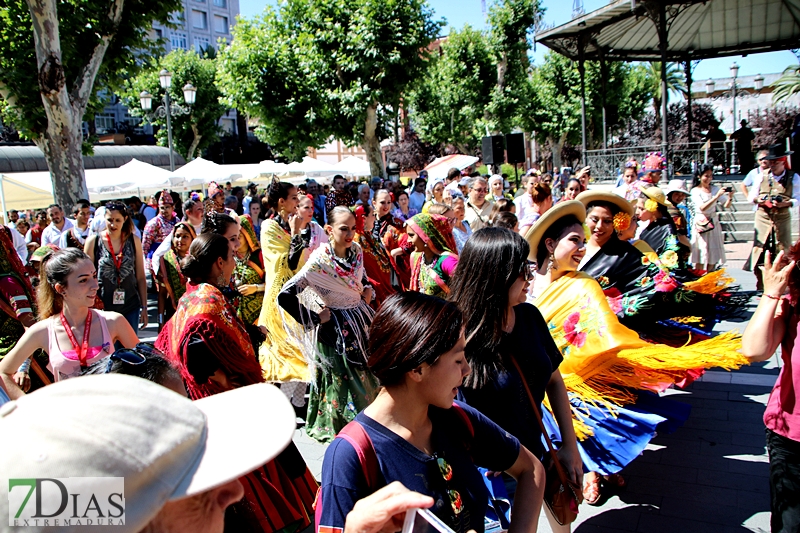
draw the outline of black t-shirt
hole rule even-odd
[[[513,355],[525,375],[529,387],[540,408],[545,395],[545,389],[552,374],[562,362],[563,357],[551,336],[546,322],[538,309],[531,304],[523,303],[514,308],[516,316],[514,329],[504,337],[499,348],[505,371],[499,372],[495,379],[480,389],[461,388],[462,395],[467,404],[475,408],[517,438],[527,448],[538,457],[542,457],[544,453],[540,429],[520,376],[509,358]]]

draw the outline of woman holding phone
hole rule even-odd
[[[517,479],[516,501],[526,503],[515,508],[510,528],[511,533],[536,531],[543,498],[544,471],[540,462],[516,439],[473,408],[454,401],[459,386],[471,370],[463,352],[466,345],[461,313],[455,304],[418,292],[405,292],[388,298],[377,313],[370,329],[368,367],[383,385],[378,398],[351,422],[369,437],[372,457],[377,459],[378,471],[371,487],[362,467],[358,452],[350,439],[336,438],[326,451],[322,473],[321,493],[317,511],[318,530],[344,528],[345,518],[358,501],[385,485],[398,481],[410,489],[433,498],[432,512],[456,532],[482,531],[487,502],[484,482],[476,466],[509,473]]]
[[[698,178],[698,182],[691,191],[690,195],[694,208],[694,221],[691,232],[691,262],[695,264],[695,269],[710,271],[718,264],[725,262],[724,240],[717,210],[718,206],[726,208],[731,205],[733,198],[733,187],[722,188],[712,185],[713,175],[713,167],[709,165],[704,165]],[[723,203],[721,198],[727,195]]]

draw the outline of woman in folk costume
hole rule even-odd
[[[686,254],[686,246],[681,244],[678,231],[669,212],[670,205],[663,191],[656,186],[643,189],[635,207],[636,215],[639,221],[638,238],[647,243],[660,258],[670,252],[675,252],[678,258]]]
[[[375,398],[378,390],[378,382],[366,369],[367,331],[375,313],[370,306],[373,296],[373,289],[366,281],[363,253],[360,246],[354,242],[356,231],[356,218],[348,208],[340,206],[330,210],[325,228],[330,237],[330,243],[315,250],[300,271],[286,283],[278,296],[278,303],[284,312],[284,326],[302,347],[304,355],[314,368],[306,427],[307,435],[321,442],[329,442],[348,423]]]
[[[364,265],[369,283],[373,286],[375,293],[375,304],[376,308],[389,296],[397,292],[399,285],[399,279],[395,271],[390,257],[383,245],[382,241],[375,235],[376,214],[374,209],[368,205],[359,205],[354,210],[356,221],[356,242],[361,246],[364,256]]]
[[[182,271],[180,262],[187,254],[192,241],[196,238],[195,229],[190,223],[183,221],[176,224],[171,235],[171,248],[159,259],[160,263],[158,270],[159,300],[158,304],[159,322],[159,330],[169,320],[174,313],[180,299],[186,291],[186,278]]]
[[[416,250],[411,254],[411,273],[409,290],[417,291],[444,298],[450,293],[449,282],[458,262],[458,257],[455,252],[456,246],[449,220],[440,215],[420,214],[416,215],[406,222],[408,241]]]
[[[584,220],[587,211],[580,201],[563,202],[545,214],[526,234],[531,250],[530,259],[537,262],[537,272],[530,296],[548,323],[549,330],[564,359],[559,368],[570,396],[575,428],[585,466],[589,472],[603,475],[614,475],[639,455],[658,430],[670,430],[689,416],[680,409],[683,405],[658,397],[658,393],[690,376],[694,369],[715,367],[736,368],[748,362],[738,351],[742,342],[737,333],[728,333],[690,345],[676,348],[642,341],[638,334],[622,325],[610,307],[600,286],[594,278],[577,270],[586,252]],[[585,496],[590,503],[599,499],[600,478],[590,473],[585,480]],[[558,431],[550,416],[550,423],[550,431]]]
[[[273,180],[267,191],[268,218],[262,223],[261,238],[261,251],[263,255],[265,292],[262,308],[256,324],[267,328],[267,339],[263,342],[259,351],[259,356],[265,380],[275,382],[308,382],[310,377],[306,361],[298,344],[286,334],[281,314],[276,302],[279,293],[284,284],[299,271],[307,257],[305,250],[307,244],[302,235],[303,219],[297,214],[298,200],[297,188],[290,183]],[[302,407],[305,401],[299,389],[304,393],[305,385],[298,387],[297,395],[290,393],[296,407]],[[287,387],[283,392],[288,392],[291,387]]]
[[[322,226],[320,226],[314,218],[314,199],[312,195],[300,195],[297,213],[305,225],[304,229],[300,233],[307,244],[304,250],[304,254],[306,258],[316,249],[323,244],[328,242],[328,238]]]
[[[232,389],[264,381],[248,335],[232,304],[224,294],[236,265],[235,256],[226,237],[213,233],[206,233],[195,239],[182,263],[184,273],[188,279],[187,291],[180,300],[176,312],[158,336],[156,345],[180,371],[191,399],[195,400]],[[245,497],[225,514],[226,529],[230,531],[261,531],[268,533],[289,530],[301,530],[311,524],[312,507],[317,484],[294,445],[290,444],[289,448],[271,462],[240,478],[245,490]]]
[[[247,325],[255,324],[262,310],[265,288],[264,280],[265,274],[259,240],[254,230],[251,216],[247,214],[238,218],[241,226],[239,244],[236,259],[236,267],[234,271],[234,284],[240,295],[237,310],[239,318]]]

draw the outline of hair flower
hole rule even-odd
[[[658,203],[655,201],[651,199],[647,199],[645,202],[645,210],[652,213],[658,211]]]
[[[630,215],[624,212],[620,212],[613,216],[613,223],[614,229],[618,232],[626,231],[630,226],[632,219]]]

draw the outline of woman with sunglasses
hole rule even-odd
[[[563,357],[548,331],[548,327],[537,308],[526,302],[527,292],[533,277],[532,265],[528,262],[529,244],[519,235],[502,228],[485,228],[474,233],[464,248],[453,280],[450,300],[458,305],[464,316],[465,335],[468,339],[465,353],[472,370],[461,389],[465,401],[515,437],[537,457],[542,458],[546,452],[534,409],[538,409],[546,392],[563,436],[559,454],[571,478],[580,485],[582,474],[581,459],[579,455],[565,386],[558,369]],[[524,379],[537,402],[536,406],[531,405],[524,387]],[[522,502],[528,503],[518,492],[516,498],[518,510]],[[552,526],[558,526],[547,512]]]
[[[406,222],[406,227],[409,245],[413,246],[414,251],[411,255],[411,273],[409,290],[422,292],[431,295],[443,297],[450,293],[449,282],[458,262],[458,257],[455,253],[456,247],[452,232],[452,228],[448,219],[441,215],[420,213]]]
[[[428,295],[408,292],[391,296],[380,308],[370,329],[368,366],[383,386],[376,400],[351,422],[346,432],[356,431],[367,436],[372,445],[370,450],[361,449],[364,459],[359,459],[358,440],[338,438],[327,448],[323,464],[321,490],[317,513],[317,528],[333,531],[344,526],[345,518],[358,500],[397,480],[410,489],[432,497],[435,503],[431,510],[455,532],[483,531],[487,499],[484,482],[476,465],[500,472],[505,471],[518,480],[517,499],[526,503],[515,507],[511,523],[511,532],[536,532],[543,498],[544,472],[540,462],[516,439],[472,407],[454,401],[460,385],[471,370],[464,353],[466,343],[462,316],[456,305]],[[376,470],[367,478],[361,465],[372,459],[376,464]]]
[[[581,201],[561,202],[541,218],[526,235],[531,251],[529,258],[536,261],[538,266],[530,297],[547,322],[549,331],[564,359],[559,369],[564,378],[573,413],[573,424],[586,471],[595,473],[585,477],[584,495],[588,503],[597,503],[600,498],[600,475],[610,476],[616,474],[639,455],[657,432],[675,430],[688,416],[685,406],[656,395],[669,387],[696,376],[696,370],[710,367],[736,368],[748,362],[738,351],[740,339],[737,333],[731,332],[687,346],[674,347],[646,342],[634,331],[620,324],[597,280],[577,270],[586,253],[585,208]],[[546,425],[553,424],[549,411],[545,411]],[[563,429],[565,425],[560,423],[549,430]],[[620,485],[620,478],[611,478],[612,484]]]
[[[236,266],[235,254],[225,236],[206,232],[193,241],[187,256],[182,262],[182,269],[188,280],[187,292],[179,302],[176,312],[160,333],[155,345],[180,371],[190,398],[196,400],[239,387],[264,382],[262,372],[244,324],[237,316],[236,309],[224,294]],[[226,519],[226,525],[233,531],[263,531],[269,533],[291,527],[301,530],[309,525],[316,483],[295,447],[292,452],[244,476],[245,498]]]
[[[114,344],[118,343],[124,347],[134,347],[138,341],[136,335],[124,317],[117,313],[92,309],[98,289],[97,273],[92,262],[83,251],[75,247],[54,252],[43,263],[41,269],[45,278],[39,284],[37,298],[39,322],[29,327],[13,349],[0,361],[0,377],[11,399],[15,399],[24,394],[14,380],[14,375],[25,360],[38,350],[47,351],[50,361],[49,367],[56,381],[80,376],[83,369],[114,351]]]
[[[84,250],[96,268],[99,286],[98,295],[102,301],[104,309],[122,314],[133,328],[134,333],[138,333],[139,321],[143,329],[148,326],[147,295],[144,255],[141,240],[134,234],[135,228],[127,206],[121,202],[110,202],[104,206],[105,228],[98,233],[87,238]]]

